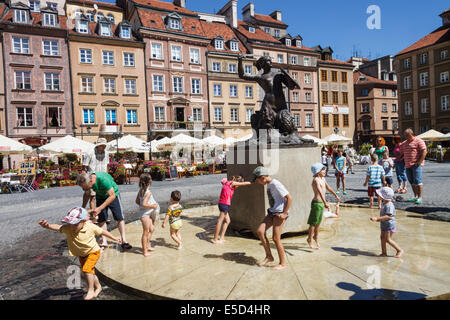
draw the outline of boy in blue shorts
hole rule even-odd
[[[370,201],[370,208],[374,207],[373,206],[375,193],[379,189],[385,184],[385,172],[382,166],[378,165],[378,156],[372,153],[371,158],[372,165],[368,167],[367,172],[366,180],[363,186],[368,186],[368,194]],[[381,209],[381,199],[377,194],[378,202],[378,208]]]

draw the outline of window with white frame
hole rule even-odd
[[[196,122],[202,122],[202,108],[193,108],[193,121]]]
[[[16,71],[14,72],[15,76],[15,89],[19,89],[28,90],[32,89],[31,84],[31,72],[29,71]]]
[[[392,97],[396,97],[397,95],[396,91],[394,88],[392,91]]]
[[[162,44],[158,43],[152,43],[151,48],[152,53],[151,54],[153,59],[157,59],[161,60],[162,58]]]
[[[183,78],[181,77],[173,77],[173,89],[175,93],[183,93]]]
[[[420,103],[421,107],[421,113],[428,113],[429,111],[429,98],[422,98]]]
[[[300,48],[302,47],[302,41],[300,40],[296,40],[296,46]]]
[[[29,2],[30,10],[33,12],[40,12],[40,1],[36,1],[30,0]]]
[[[220,107],[215,107],[214,110],[214,122],[221,122],[223,121],[223,117],[222,108]]]
[[[428,54],[426,53],[422,53],[420,56],[420,64],[424,65],[425,64],[428,62]]]
[[[281,37],[280,36],[280,30],[278,29],[274,29],[274,36],[277,38]]]
[[[297,72],[293,72],[292,74],[292,78],[295,80],[298,80],[298,73]]]
[[[44,40],[42,41],[43,55],[52,56],[58,56],[59,54],[59,50],[58,41],[56,40]]]
[[[28,21],[28,13],[26,10],[22,10],[16,9],[14,11],[14,22],[17,23],[27,23]]]
[[[48,6],[53,9],[56,10],[57,10],[58,4],[53,2],[47,2],[47,6]]]
[[[219,62],[213,62],[212,69],[213,72],[220,72],[221,70],[221,63]]]
[[[362,103],[361,106],[361,113],[369,113],[370,111],[370,104],[368,103]]]
[[[247,108],[246,111],[246,123],[250,123],[251,121],[251,116],[253,115],[254,111],[254,109],[252,108]]]
[[[444,95],[446,96],[441,96],[441,109],[442,111],[446,111],[449,110],[449,103],[450,95]]]
[[[55,14],[45,13],[44,16],[44,25],[47,26],[56,26],[56,16]]]
[[[311,84],[312,82],[311,74],[309,73],[305,73],[304,78],[305,85],[306,84]]]
[[[422,72],[424,73],[420,73],[420,86],[427,86],[428,84],[429,79],[428,72]]]
[[[95,124],[95,109],[91,108],[92,109],[83,109],[83,124]]]
[[[255,28],[250,26],[249,27],[249,32],[251,33],[255,33]]]
[[[283,54],[278,54],[277,57],[277,62],[279,63],[283,63]]]
[[[305,57],[303,58],[304,66],[310,66],[311,65],[310,62],[310,58],[309,57]]]
[[[153,75],[153,91],[159,92],[163,92],[164,90],[163,80],[163,76],[161,75]]]
[[[80,63],[92,63],[92,50],[90,49],[80,49]]]
[[[135,60],[134,53],[123,53],[124,62],[124,66],[129,67],[134,67],[135,65]]]
[[[107,18],[113,26],[115,24],[115,20],[113,15],[111,13],[107,15]]]
[[[296,56],[291,56],[291,64],[293,65],[297,65],[298,61],[298,57]]]
[[[104,65],[114,65],[114,52],[112,51],[102,51],[102,60]]]
[[[307,102],[311,102],[312,100],[312,96],[311,92],[305,92],[306,103]]]
[[[411,89],[411,76],[405,76],[404,79],[404,89],[407,90]]]
[[[125,94],[130,94],[135,95],[137,93],[136,88],[136,80],[134,79],[126,79],[124,80],[125,90]]]
[[[105,112],[105,120],[107,125],[113,125],[117,124],[117,113],[116,109],[106,109]]]
[[[58,73],[49,73],[45,72],[44,75],[45,89],[51,91],[59,91],[60,89],[60,74]]]
[[[411,67],[411,58],[408,58],[404,60],[404,68],[406,69],[410,69]]]
[[[397,113],[397,104],[392,104],[392,111],[393,113]]]
[[[86,12],[86,17],[88,18],[89,22],[94,22],[95,20],[95,16],[93,12],[89,10],[89,11]]]
[[[30,52],[29,38],[12,37],[13,47],[13,51],[14,53],[25,54],[29,54]]]
[[[154,121],[157,122],[165,122],[165,107],[163,106],[155,106],[155,116]]]
[[[105,23],[101,23],[100,26],[100,35],[105,36],[111,36],[111,30],[110,25]]]
[[[200,57],[199,53],[199,49],[191,48],[190,51],[190,62],[194,64],[198,64],[200,63],[200,59],[198,58]]]
[[[229,67],[229,73],[237,73],[237,65],[235,64],[231,64],[230,62]]]
[[[170,29],[179,30],[181,29],[181,21],[177,19],[171,18],[169,21],[169,27]]]
[[[248,75],[252,74],[252,66],[249,65],[245,65],[244,70],[245,68],[245,74],[250,74]]]
[[[291,40],[290,39],[286,39],[286,46],[291,46],[292,44]]]
[[[292,99],[293,102],[298,102],[299,100],[299,93],[297,92],[293,92]]]
[[[200,81],[200,79],[191,79],[191,89],[192,89],[191,93],[194,94],[201,94]]]
[[[83,21],[85,20],[81,21],[80,20],[78,21],[77,22],[77,32],[79,33],[83,33],[87,34],[88,32],[88,21]]]
[[[60,107],[50,107],[47,109],[48,115],[47,125],[50,127],[61,127],[62,125],[62,108]]]
[[[311,113],[307,113],[306,115],[305,113],[305,127],[309,128],[313,127],[313,115]]]
[[[222,88],[221,84],[214,84],[213,87],[213,92],[214,96],[218,97],[222,96]]]
[[[93,85],[93,77],[81,77],[81,92],[86,93],[93,93],[94,90]]]
[[[104,93],[109,94],[114,94],[116,93],[116,89],[115,80],[114,78],[104,78]]]
[[[382,96],[386,96],[387,94],[387,89],[383,88],[382,89]]]
[[[413,114],[413,110],[412,103],[411,101],[407,101],[406,103],[405,101],[405,112],[404,110],[405,115],[409,116]]]
[[[224,40],[222,39],[215,39],[215,49],[218,50],[223,50],[224,48]]]
[[[392,120],[392,129],[394,130],[398,130],[398,120]]]
[[[388,111],[387,105],[388,104],[384,103],[382,105],[382,111],[383,113],[387,113]]]
[[[231,51],[237,52],[238,50],[239,52],[239,43],[236,41],[231,41],[230,43],[230,47]]]
[[[127,109],[126,112],[126,123],[130,125],[136,125],[138,124],[137,117],[137,110],[135,109]]]
[[[128,39],[132,38],[131,37],[131,28],[126,26],[122,26],[121,29],[121,38]]]
[[[237,97],[238,95],[237,89],[237,85],[230,85],[230,97]]]
[[[300,121],[300,114],[296,113],[294,113],[293,116],[294,120],[294,124],[296,128],[299,128],[301,124]]]
[[[253,98],[253,87],[251,86],[246,86],[245,89],[245,97],[248,98]]]
[[[17,116],[17,126],[20,127],[33,127],[34,123],[33,118],[33,108],[31,107],[18,107],[16,108]]]
[[[103,17],[104,19],[104,14],[102,12],[98,12],[96,16],[96,21],[99,22]]]
[[[269,27],[265,27],[264,30],[266,33],[270,34],[271,33],[271,29]]]
[[[448,55],[448,50],[442,50],[440,53],[440,59],[443,60],[447,59]]]
[[[171,53],[172,61],[181,62],[182,60],[181,50],[181,46],[172,46],[171,49]]]
[[[231,123],[235,123],[239,121],[239,109],[235,108],[231,108],[230,111],[230,121]]]
[[[449,82],[449,71],[444,72],[440,73],[440,82],[442,83]]]

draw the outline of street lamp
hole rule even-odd
[[[152,157],[151,140],[152,136],[151,129],[151,124],[149,123],[147,135],[147,137],[149,148],[149,155],[150,161],[152,161]]]
[[[118,139],[122,137],[123,135],[122,131],[118,131],[120,132],[114,132],[112,136],[113,136],[113,139],[116,139],[117,143],[116,142],[117,157],[116,155],[117,159],[116,159],[118,163],[119,159],[119,150]]]

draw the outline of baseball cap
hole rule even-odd
[[[253,178],[252,180],[253,182],[258,178],[262,176],[269,176],[269,172],[268,169],[262,166],[258,166],[253,172]]]
[[[311,168],[311,170],[313,174],[313,176],[315,176],[320,172],[326,168],[322,163],[318,163],[314,164]]]
[[[77,224],[82,221],[88,219],[88,214],[87,210],[81,207],[73,207],[68,213],[62,221],[63,223],[72,224]]]
[[[382,199],[390,201],[394,199],[394,190],[389,187],[384,187],[377,190],[376,191],[377,195],[381,197]]]

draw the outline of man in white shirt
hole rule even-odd
[[[99,138],[95,146],[94,150],[90,153],[86,154],[83,160],[83,168],[86,172],[90,173],[95,172],[103,172],[107,173],[108,169],[109,159],[109,152],[105,150],[107,146],[107,142],[105,138]]]

